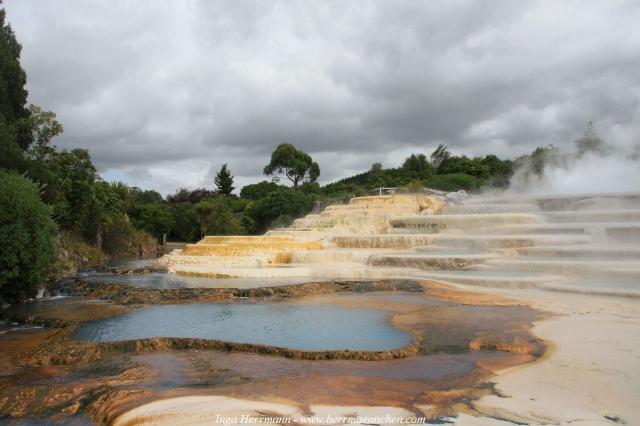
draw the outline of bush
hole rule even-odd
[[[239,220],[225,203],[216,199],[202,201],[195,205],[195,214],[201,230],[201,236],[212,235],[242,235],[246,232]]]
[[[247,208],[246,214],[252,218],[256,224],[256,232],[264,232],[274,220],[283,215],[287,215],[294,218],[299,217],[309,212],[313,206],[313,197],[300,191],[293,190],[293,189],[284,187],[275,192],[270,193],[266,197],[255,202]]]
[[[150,204],[144,204],[137,206],[133,209],[132,220],[135,227],[151,234],[161,242],[164,234],[169,234],[175,225],[175,221],[168,204],[156,203],[152,203]]]
[[[269,194],[273,192],[277,191],[281,188],[285,187],[274,182],[264,181],[258,183],[246,185],[241,189],[240,193],[240,197],[244,199],[254,200],[258,200],[264,198]]]
[[[33,182],[15,173],[0,171],[0,240],[0,298],[10,301],[18,301],[35,294],[37,287],[45,278],[54,254],[54,237],[57,231],[56,226],[51,217],[51,209],[41,201],[38,188]]]
[[[453,174],[434,175],[425,181],[425,187],[447,191],[457,191],[462,189],[467,190],[474,190],[479,188],[484,185],[484,181],[473,176],[460,173],[451,173]]]
[[[196,218],[194,205],[188,202],[179,203],[171,204],[171,208],[170,208],[174,223],[174,226],[170,234],[170,239],[173,240],[188,242],[196,241],[200,235],[200,229]]]
[[[108,217],[103,225],[103,229],[101,246],[104,251],[113,258],[124,258],[134,256],[144,257],[156,253],[158,248],[157,240],[152,236],[146,232],[135,228],[129,221],[126,215],[113,215]]]

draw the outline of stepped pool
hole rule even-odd
[[[74,335],[76,339],[103,342],[161,337],[214,339],[239,343],[261,344],[298,350],[347,350],[378,351],[399,348],[409,344],[412,339],[409,335],[391,326],[388,321],[388,314],[380,310],[364,308],[349,308],[325,305],[304,305],[281,302],[252,303],[248,302],[204,303],[180,305],[160,305],[138,308],[122,315],[83,324]]]

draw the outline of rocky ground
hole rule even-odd
[[[114,284],[105,285],[91,284],[78,280],[70,290],[74,296],[56,301],[34,302],[4,311],[5,326],[0,335],[0,361],[3,373],[0,377],[0,415],[5,417],[58,422],[88,421],[99,423],[109,422],[128,410],[154,400],[195,395],[232,396],[241,400],[280,400],[308,410],[315,404],[342,404],[395,406],[434,417],[472,410],[471,402],[495,392],[489,378],[498,368],[532,362],[544,352],[544,345],[528,331],[532,323],[544,317],[540,312],[503,297],[490,297],[425,281],[395,280],[370,282],[360,281],[336,281],[246,290],[187,289],[153,290]],[[215,301],[233,302],[236,297],[253,297],[264,303],[283,298],[299,303],[326,304],[383,309],[391,312],[393,325],[410,333],[413,339],[407,347],[378,352],[338,351],[312,352],[211,340],[162,338],[110,343],[79,342],[72,338],[73,332],[82,322],[112,316],[137,308],[140,304]],[[408,292],[415,298],[440,302],[424,304],[385,300],[386,294],[403,294]],[[12,321],[44,327],[13,329]]]

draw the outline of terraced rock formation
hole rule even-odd
[[[473,197],[461,204],[447,205],[444,197],[400,195],[354,198],[348,205],[330,206],[318,215],[309,215],[296,221],[290,228],[274,230],[261,237],[207,237],[198,243],[175,251],[160,260],[171,272],[218,277],[294,277],[370,279],[391,278],[424,278],[454,283],[499,287],[535,287],[558,291],[579,292],[640,297],[640,194],[589,195],[558,197],[505,198]]]

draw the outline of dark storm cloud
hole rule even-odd
[[[60,147],[89,147],[102,174],[171,193],[176,187],[207,184],[220,164],[227,161],[241,185],[263,178],[259,175],[275,145],[288,141],[311,153],[320,163],[324,181],[367,169],[374,160],[395,167],[412,151],[430,152],[438,143],[448,144],[455,152],[516,156],[544,144],[569,145],[592,119],[599,134],[622,149],[629,149],[640,140],[640,29],[640,8],[635,1],[430,1],[356,2],[158,1],[5,0],[8,17],[23,45],[23,63],[29,78],[30,101],[57,112],[67,131],[56,142]]]

